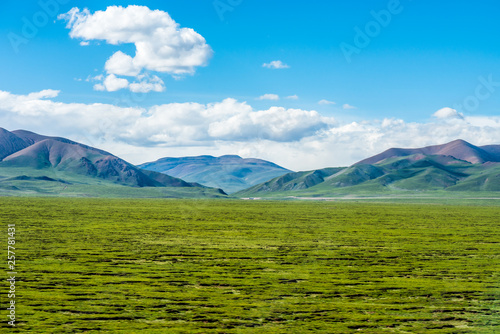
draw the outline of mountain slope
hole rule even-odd
[[[6,157],[12,154],[29,146],[30,144],[23,139],[12,133],[0,127],[0,161]]]
[[[342,171],[345,168],[325,168],[325,169],[310,171],[288,173],[282,176],[277,177],[265,182],[241,191],[236,194],[237,196],[254,195],[260,195],[268,193],[274,193],[290,191],[304,190],[324,182],[325,178]]]
[[[63,181],[67,179],[73,181],[66,183],[75,184],[114,184],[131,187],[164,187],[205,188],[199,184],[186,182],[180,179],[159,173],[143,170],[107,152],[63,138],[42,136],[28,131],[20,130],[11,132],[0,128],[0,150],[2,158],[0,162],[0,181],[15,187],[15,181],[20,182],[32,181],[31,184],[42,184],[47,187],[47,183],[55,180]]]
[[[500,160],[497,154],[500,150],[500,145],[493,145],[478,147],[459,140],[447,144],[416,149],[391,149],[346,168],[331,169],[325,169],[298,173],[290,173],[234,194],[241,197],[282,196],[330,196],[354,194],[373,195],[396,192],[457,191],[500,191]],[[308,184],[297,182],[303,177],[323,173],[327,170],[331,172],[317,182]],[[290,184],[300,184],[300,186],[290,186]]]
[[[372,157],[362,160],[356,164],[377,164],[388,158],[408,156],[417,154],[430,155],[436,155],[451,156],[457,159],[467,161],[474,164],[489,162],[500,162],[500,145],[491,145],[482,147],[478,147],[462,140],[456,140],[443,145],[430,146],[422,148],[412,149],[392,148]]]
[[[142,164],[137,167],[144,169],[162,173],[188,181],[195,182],[211,187],[221,188],[228,193],[232,193],[244,189],[290,172],[291,171],[268,161],[257,159],[244,159],[238,156],[232,155],[228,155],[219,157],[207,156],[202,156],[175,158],[163,158],[156,161]]]
[[[495,161],[498,161],[500,158],[500,145],[488,145],[484,146],[479,147],[490,155],[490,156],[494,157]]]

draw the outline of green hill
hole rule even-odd
[[[245,197],[285,197],[289,196],[310,197],[330,197],[350,195],[377,196],[402,193],[409,194],[417,194],[437,192],[495,192],[500,191],[500,161],[498,146],[492,145],[480,148],[462,141],[455,141],[448,144],[419,149],[393,149],[345,168],[333,168],[287,174],[239,192],[234,196]],[[315,182],[304,182],[305,178],[315,175],[322,176],[315,178]],[[424,152],[439,152],[447,154],[425,154]],[[461,158],[453,157],[451,153],[455,154]],[[365,163],[373,160],[373,164]]]
[[[0,191],[0,195],[18,195],[29,194],[34,195],[105,196],[110,195],[120,197],[133,196],[146,197],[162,197],[168,193],[168,197],[176,197],[181,187],[183,193],[192,193],[189,197],[198,196],[203,197],[205,193],[211,193],[218,196],[225,196],[224,192],[218,189],[211,189],[196,183],[187,182],[178,178],[155,172],[143,170],[107,152],[78,143],[64,138],[43,136],[31,132],[20,130],[11,132],[0,128]],[[153,188],[170,188],[167,192],[150,190]]]

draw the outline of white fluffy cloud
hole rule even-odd
[[[46,132],[45,128],[59,129],[65,135],[79,134],[83,136],[87,133],[110,137],[114,140],[138,145],[159,146],[211,145],[213,141],[227,141],[270,140],[279,142],[294,141],[329,127],[334,120],[323,117],[315,111],[275,107],[265,110],[255,110],[245,102],[229,98],[220,102],[207,104],[191,103],[175,103],[153,106],[147,110],[139,108],[124,108],[103,104],[67,104],[53,101],[48,98],[55,98],[59,92],[49,90],[23,96],[0,91],[0,116],[14,121],[15,127],[20,127],[38,124],[36,131]],[[28,121],[25,116],[34,116]]]
[[[156,106],[152,107],[146,115],[136,120],[135,124],[122,134],[123,140],[148,145],[190,145],[215,141],[239,141],[270,140],[278,142],[294,141],[328,127],[328,123],[334,120],[321,117],[317,112],[297,109],[289,109],[274,107],[267,110],[255,110],[245,102],[241,102],[228,98],[221,102],[204,105],[196,103],[176,103]]]
[[[458,112],[457,111],[457,110],[447,107],[446,107],[436,111],[433,115],[435,117],[441,119],[451,119],[456,118],[463,119],[463,114]]]
[[[130,90],[135,93],[146,93],[150,91],[160,92],[165,89],[163,81],[159,77],[154,75],[150,76],[142,75],[138,76],[139,82],[134,82],[129,85]]]
[[[259,100],[272,100],[276,101],[279,100],[279,95],[275,94],[265,94],[257,98]]]
[[[99,83],[95,85],[94,84],[94,89],[100,91],[104,91],[104,90],[112,92],[115,91],[125,88],[129,87],[129,83],[127,79],[121,78],[117,78],[114,74],[110,74],[104,79],[103,83]]]
[[[59,90],[46,89],[39,92],[32,93],[28,94],[25,98],[25,100],[35,100],[47,98],[54,98],[58,96],[60,92]],[[21,95],[20,98],[23,98]]]
[[[137,76],[138,81],[130,83],[127,79],[123,78],[117,78],[114,74],[110,74],[105,78],[102,76],[97,76],[88,80],[97,81],[99,82],[94,85],[94,89],[98,91],[104,91],[113,92],[122,89],[127,88],[131,91],[135,93],[146,93],[151,91],[160,92],[164,91],[165,88],[164,83],[159,77],[155,76],[141,75]]]
[[[264,63],[262,66],[266,68],[273,69],[286,69],[290,67],[289,65],[285,64],[280,60],[274,60],[276,61],[272,61],[269,63]]]
[[[134,61],[132,57],[120,51],[118,51],[112,55],[105,64],[105,68],[108,73],[119,75],[128,76],[137,76],[141,72],[142,68],[134,65]]]
[[[328,127],[327,121],[315,111],[308,111],[297,109],[287,109],[279,107],[273,107],[267,110],[241,112],[236,114],[229,118],[216,121],[210,124],[208,133],[212,137],[225,140],[250,140],[254,138],[265,139],[279,142],[288,141],[293,141],[313,134],[320,130]]]
[[[305,170],[333,166],[345,166],[392,147],[417,147],[444,143],[460,138],[477,145],[500,144],[500,116],[479,116],[456,118],[442,118],[426,123],[406,122],[400,119],[371,120],[339,123],[331,117],[325,117],[315,111],[274,107],[264,110],[256,110],[246,103],[229,98],[219,102],[206,104],[192,103],[173,103],[153,106],[149,108],[125,108],[107,104],[89,104],[63,103],[55,101],[59,92],[54,90],[46,90],[25,95],[17,95],[0,90],[0,125],[8,130],[25,129],[43,134],[62,136],[107,150],[134,163],[140,163],[168,156],[238,154],[242,156],[267,159],[294,170]]]
[[[111,6],[104,11],[97,11],[93,14],[87,9],[72,8],[68,13],[62,14],[58,18],[68,21],[67,26],[70,30],[70,37],[82,39],[81,45],[88,45],[91,40],[102,40],[112,45],[129,44],[135,44],[136,51],[133,57],[121,51],[116,52],[105,62],[105,69],[112,84],[103,83],[96,85],[96,89],[104,89],[120,87],[143,92],[150,91],[163,91],[163,82],[142,80],[137,83],[125,86],[124,81],[118,82],[116,76],[127,76],[136,77],[146,71],[165,73],[176,76],[186,74],[193,74],[198,66],[206,66],[213,53],[210,47],[202,36],[190,28],[181,28],[166,12],[158,10],[152,10],[147,7],[131,5],[127,7]]]
[[[90,145],[98,145],[98,139],[114,141],[116,135],[124,128],[131,126],[132,122],[146,111],[138,108],[125,108],[107,104],[96,103],[92,104],[70,103],[63,103],[50,100],[57,97],[60,91],[46,90],[41,92],[27,95],[16,95],[8,92],[0,91],[0,124],[9,130],[22,129],[30,130],[43,134],[61,136],[84,142]]]

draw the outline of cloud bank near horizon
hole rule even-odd
[[[291,109],[275,106],[262,110],[257,110],[247,103],[228,98],[218,102],[203,104],[191,102],[156,105],[149,108],[123,107],[107,104],[64,103],[56,101],[60,91],[50,89],[23,95],[19,95],[0,90],[0,126],[9,130],[24,129],[42,134],[65,137],[109,151],[137,164],[167,156],[180,156],[209,154],[214,155],[233,154],[270,160],[292,170],[304,170],[348,165],[392,147],[418,147],[445,143],[460,138],[477,145],[500,144],[500,116],[459,116],[450,108],[443,108],[430,115],[429,121],[424,123],[409,122],[399,119],[370,120],[341,123],[332,117],[326,117],[313,110]]]

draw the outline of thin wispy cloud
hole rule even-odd
[[[276,101],[280,99],[279,96],[280,95],[274,94],[265,94],[257,98],[257,100],[272,100]]]
[[[345,110],[348,110],[357,109],[356,107],[348,104],[343,104],[342,108]]]
[[[262,66],[262,67],[270,69],[286,69],[291,67],[280,60],[274,60],[276,61],[272,61],[269,63],[264,63]]]
[[[293,100],[297,100],[299,99],[298,95],[289,95],[291,96],[287,96],[286,99]]]
[[[317,104],[322,105],[335,105],[336,103],[337,102],[326,100],[327,99],[323,99],[317,102],[319,103]]]

